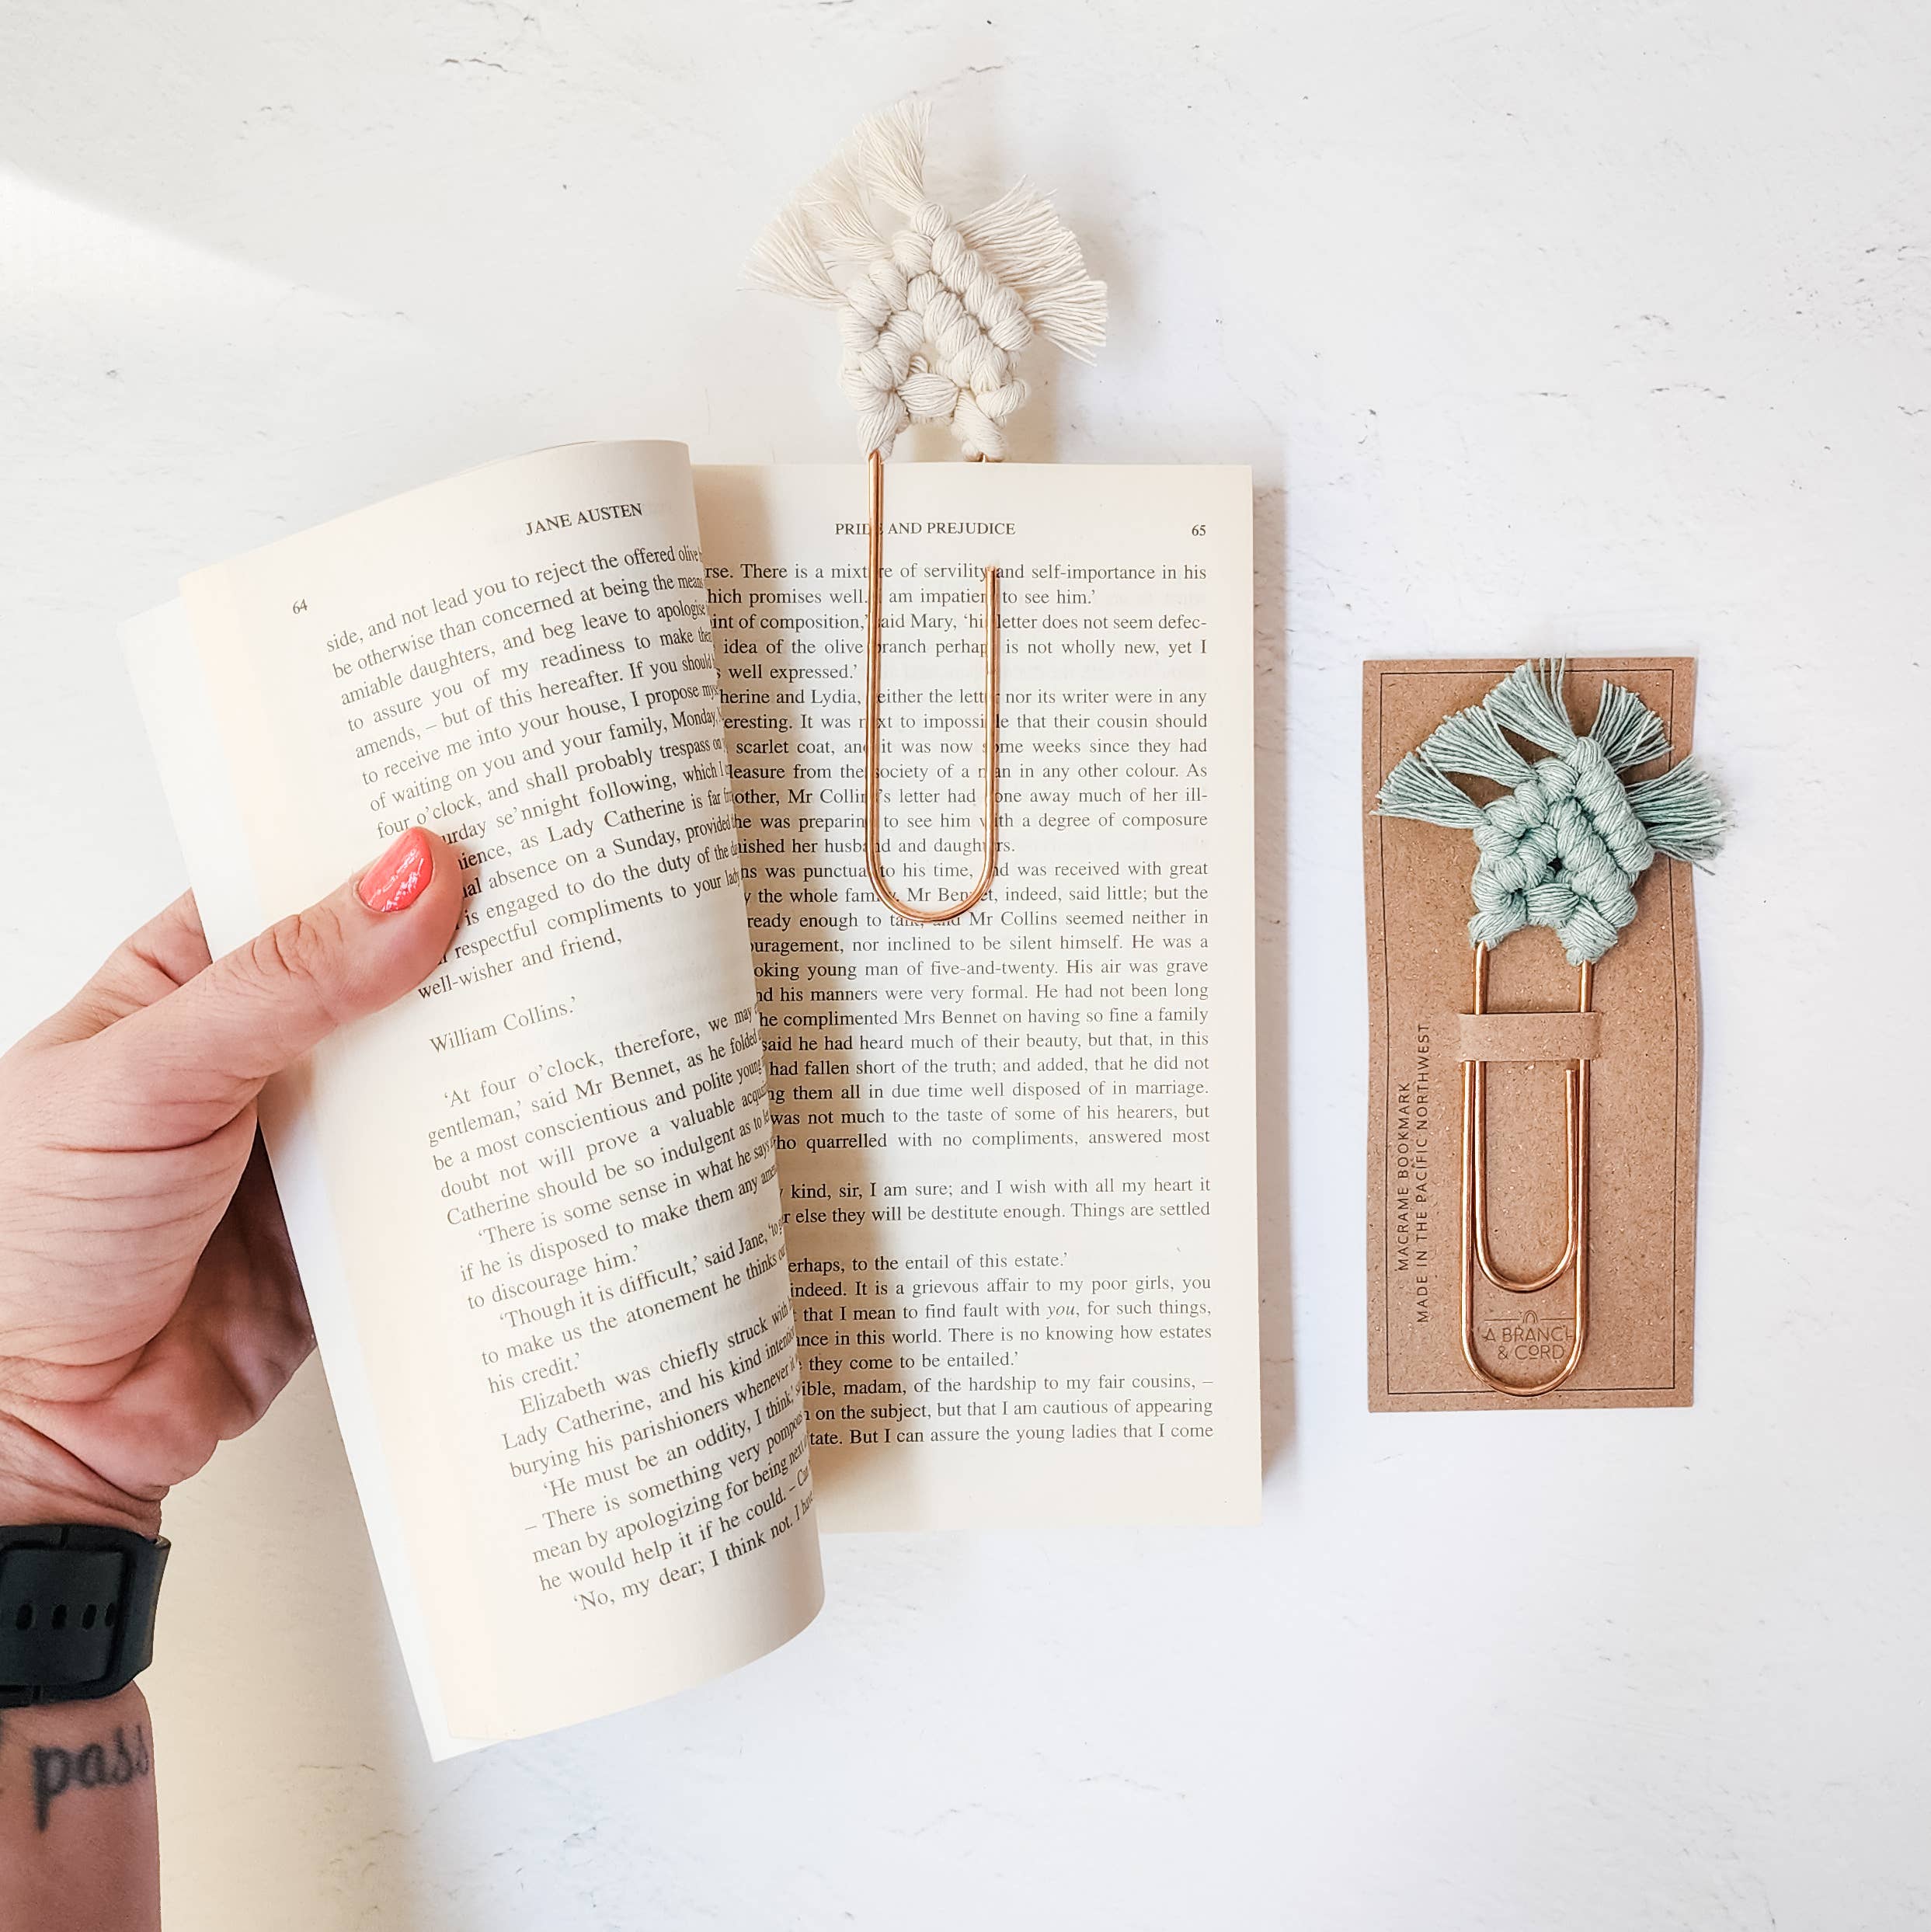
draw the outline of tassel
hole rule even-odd
[[[1430,762],[1421,750],[1406,755],[1390,773],[1380,793],[1376,816],[1410,819],[1454,828],[1475,830],[1486,823],[1484,811]]]
[[[1602,686],[1597,716],[1588,734],[1604,752],[1612,768],[1620,772],[1669,753],[1668,735],[1661,722],[1630,689],[1605,681]]]
[[[782,211],[759,238],[746,267],[747,277],[758,287],[819,305],[837,305],[843,301],[843,294],[828,273],[813,242],[809,220],[801,205],[795,203]]]
[[[1566,750],[1576,738],[1562,701],[1564,661],[1558,660],[1532,660],[1517,668],[1484,701],[1498,722],[1543,750],[1557,753]]]
[[[1504,738],[1492,712],[1482,705],[1449,715],[1421,747],[1421,754],[1441,771],[1488,778],[1512,788],[1529,777],[1529,764]]]
[[[866,208],[865,190],[851,169],[833,162],[809,182],[798,199],[812,236],[830,259],[842,262],[861,262],[884,258],[889,249]]]
[[[909,215],[926,200],[923,181],[924,151],[930,110],[928,103],[907,100],[887,110],[863,123],[834,156],[833,166],[847,168],[857,180],[900,215]]]
[[[1090,362],[1105,340],[1105,286],[1087,274],[1077,238],[1059,220],[1049,203],[1022,182],[986,207],[958,224],[959,231],[997,278],[1021,291],[1022,306],[1042,333],[1078,360]]]
[[[1693,758],[1687,758],[1660,775],[1627,788],[1627,796],[1658,852],[1693,864],[1706,862],[1717,855],[1730,828],[1729,816],[1712,780]]]

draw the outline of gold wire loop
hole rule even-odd
[[[1473,1217],[1476,1262],[1483,1275],[1494,1285],[1513,1293],[1535,1292],[1550,1286],[1571,1267],[1578,1244],[1578,1183],[1579,1076],[1586,1060],[1564,1070],[1565,1171],[1567,1189],[1565,1245],[1557,1260],[1533,1279],[1511,1276],[1498,1269],[1493,1258],[1489,1236],[1487,1162],[1487,1063],[1477,1060],[1467,1063],[1473,1071],[1473,1108],[1477,1126],[1473,1147]],[[1482,945],[1475,949],[1473,1013],[1480,1015],[1487,1011],[1488,949]],[[1578,1011],[1588,1011],[1589,990],[1586,981],[1593,968],[1584,966]]]
[[[1567,1228],[1563,1253],[1553,1265],[1532,1279],[1506,1275],[1494,1265],[1488,1237],[1487,1141],[1487,1064],[1477,1059],[1463,1064],[1461,1326],[1463,1352],[1470,1370],[1490,1387],[1511,1396],[1529,1398],[1549,1393],[1571,1378],[1581,1361],[1586,1341],[1588,1316],[1590,1060],[1581,1057],[1564,1069]],[[1530,1386],[1510,1383],[1497,1377],[1480,1361],[1476,1346],[1474,1299],[1477,1272],[1494,1286],[1517,1294],[1540,1291],[1573,1271],[1573,1338],[1565,1359],[1553,1377]],[[1484,944],[1474,948],[1472,1012],[1487,1012],[1488,950]],[[1576,1011],[1592,1011],[1594,965],[1585,962],[1578,969]]]
[[[997,567],[987,566],[983,579],[985,684],[984,860],[978,880],[965,896],[948,907],[926,907],[910,903],[896,894],[885,879],[882,850],[881,708],[882,674],[882,554],[883,510],[882,460],[875,449],[868,462],[869,514],[867,562],[865,747],[865,860],[873,889],[889,910],[903,918],[923,924],[947,922],[970,910],[986,893],[997,870],[998,848],[998,706],[1000,682]]]

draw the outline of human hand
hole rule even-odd
[[[404,836],[364,875],[212,963],[192,896],[184,896],[124,944],[73,1000],[0,1058],[0,1523],[102,1521],[155,1535],[165,1493],[259,1418],[308,1352],[313,1340],[273,1181],[256,1133],[256,1098],[263,1084],[335,1031],[384,1007],[419,983],[443,956],[461,912],[461,884],[453,848],[419,828]]]

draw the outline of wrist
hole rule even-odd
[[[85,1523],[128,1530],[150,1539],[159,1535],[162,1498],[138,1496],[113,1484],[52,1439],[0,1408],[0,1525],[22,1526],[44,1523]]]
[[[74,1739],[126,1725],[131,1742],[133,1724],[148,1725],[150,1711],[139,1681],[130,1683],[106,1697],[84,1701],[33,1704],[7,1710],[0,1745],[16,1749],[63,1743]],[[8,1789],[8,1780],[0,1774],[0,1792]]]
[[[34,1707],[8,1711],[0,1738],[0,1925],[113,1928],[118,1932],[155,1932],[160,1924],[153,1727],[141,1690],[131,1686],[106,1699],[88,1704]]]

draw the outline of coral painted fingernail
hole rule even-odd
[[[433,857],[426,833],[419,827],[404,834],[363,875],[357,886],[358,895],[370,910],[378,914],[400,911],[414,902],[433,875]]]

